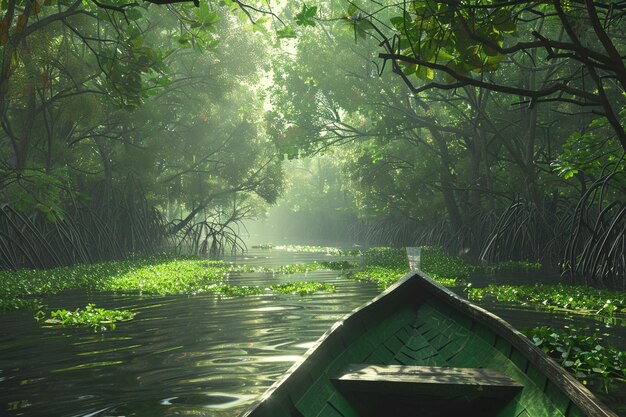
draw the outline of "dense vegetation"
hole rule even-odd
[[[487,1],[459,6],[436,2],[400,2],[379,8],[372,2],[353,2],[341,11],[327,6],[317,22],[318,29],[303,33],[296,46],[297,54],[276,61],[269,130],[280,149],[293,157],[325,152],[321,170],[315,163],[303,163],[293,178],[306,178],[306,186],[288,187],[285,201],[294,213],[308,212],[310,218],[319,218],[319,201],[329,211],[345,216],[350,211],[357,218],[351,230],[355,240],[387,245],[436,245],[474,260],[493,261],[513,260],[539,262],[548,267],[567,270],[589,284],[623,287],[626,268],[624,124],[624,27],[618,23],[624,11],[612,15],[604,2],[595,2],[586,10],[579,4],[541,6],[525,1],[504,5]],[[332,157],[343,173],[333,175]],[[342,50],[342,61],[336,61],[337,50]],[[337,175],[345,176],[337,187]],[[323,19],[343,15],[346,19]]]
[[[479,300],[485,298],[494,298],[500,301],[511,301],[531,304],[548,308],[573,310],[584,313],[598,315],[612,315],[616,313],[622,313],[626,311],[626,298],[622,291],[612,291],[584,286],[576,286],[559,284],[555,285],[536,284],[515,286],[503,285],[490,285],[485,288],[469,288],[467,293],[470,300]]]
[[[415,1],[384,4],[366,1],[323,0],[307,2],[151,0],[141,3],[118,0],[5,0],[0,10],[0,310],[31,309],[47,325],[86,325],[98,330],[132,318],[132,313],[110,311],[90,305],[74,311],[59,309],[47,314],[42,304],[46,297],[70,289],[168,295],[210,293],[225,297],[279,293],[306,295],[336,288],[320,282],[295,282],[282,285],[234,286],[227,282],[230,274],[262,271],[271,274],[291,274],[323,269],[343,271],[347,276],[386,288],[408,271],[404,251],[387,247],[424,246],[422,268],[443,285],[466,286],[469,296],[612,316],[625,311],[626,259],[626,9],[623,4],[604,0],[577,2]],[[199,257],[244,249],[245,220],[268,216],[273,227],[315,239],[351,239],[358,244],[385,248],[343,250],[309,246],[290,249],[339,255],[362,256],[363,264],[340,260],[268,269],[229,265]],[[622,379],[611,367],[623,369],[623,356],[589,340],[576,329],[566,329],[576,346],[570,345],[565,333],[537,328],[530,334],[537,344],[577,374],[598,373]],[[478,289],[469,286],[469,273],[541,266],[568,274],[579,285],[494,286]]]
[[[116,261],[43,270],[0,271],[0,280],[4,283],[0,290],[0,310],[27,309],[34,309],[41,304],[42,298],[72,289],[78,289],[89,292],[98,291],[163,295],[209,293],[228,295],[241,295],[262,294],[270,291],[280,293],[312,294],[318,291],[334,291],[334,287],[328,284],[313,282],[295,282],[283,285],[271,285],[267,290],[262,287],[234,286],[226,283],[230,275],[236,273],[262,272],[268,274],[292,274],[318,270],[340,270],[353,268],[357,265],[349,261],[334,261],[285,265],[275,268],[253,267],[242,265],[230,265],[220,261],[210,261],[199,258],[176,259],[169,256],[158,256],[136,260]]]
[[[578,378],[584,380],[590,376],[603,379],[605,384],[610,378],[626,382],[626,352],[620,350],[605,341],[603,336],[597,331],[592,331],[585,329],[570,327],[563,329],[555,329],[542,326],[525,331],[527,335],[535,344]]]
[[[541,6],[525,1],[504,5],[484,1],[458,9],[446,3],[402,2],[379,8],[367,2],[321,1],[309,4],[290,3],[274,10],[267,3],[154,1],[143,4],[118,2],[20,2],[7,2],[0,30],[0,268],[49,267],[126,258],[130,253],[149,255],[165,249],[189,253],[218,253],[228,248],[241,249],[241,220],[262,215],[286,188],[278,214],[293,231],[337,237],[348,234],[366,243],[435,245],[482,261],[531,261],[576,273],[588,284],[624,287],[626,272],[625,84],[623,11],[599,1],[585,7],[579,4]],[[325,157],[286,164],[290,177],[284,178],[282,156],[302,157],[323,151]]]

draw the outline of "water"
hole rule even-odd
[[[186,415],[220,417],[237,416],[262,393],[284,372],[337,320],[378,293],[374,285],[347,280],[330,271],[315,271],[304,274],[274,276],[263,273],[232,276],[229,283],[237,285],[266,285],[297,280],[315,280],[328,282],[338,286],[335,294],[319,294],[303,297],[283,295],[225,298],[211,295],[148,297],[96,293],[89,295],[71,291],[45,300],[50,307],[73,309],[92,302],[102,307],[128,309],[138,313],[134,320],[120,324],[114,332],[94,333],[86,329],[40,327],[28,312],[0,313],[0,416],[93,417],[170,417]],[[486,305],[517,327],[529,327],[544,324],[574,324],[589,323],[604,326],[603,322],[569,314],[540,312],[533,309],[511,305]],[[258,250],[229,260],[241,264],[271,266],[333,258],[318,254]],[[604,397],[614,409],[626,395]]]
[[[111,294],[84,295],[77,292],[67,293],[45,300],[51,308],[61,307],[71,309],[93,302],[102,307],[128,309],[138,313],[134,320],[119,325],[115,331],[97,334],[85,329],[39,327],[30,313],[14,312],[0,314],[0,416],[88,416],[92,417],[129,416],[237,416],[287,369],[338,319],[377,294],[376,287],[340,278],[336,272],[316,271],[288,276],[272,276],[264,273],[233,276],[229,282],[236,285],[259,285],[302,280],[315,280],[333,283],[338,288],[335,294],[319,294],[303,297],[286,295],[225,298],[210,295],[154,297],[127,296]],[[236,262],[266,266],[312,261],[324,255],[266,252],[240,258]]]

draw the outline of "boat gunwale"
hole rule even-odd
[[[619,417],[609,409],[592,393],[575,378],[531,342],[526,336],[500,317],[464,299],[435,281],[424,272],[417,268],[410,271],[391,286],[371,300],[354,309],[332,325],[304,354],[300,359],[296,362],[255,401],[240,417],[247,417],[267,400],[302,368],[305,363],[333,335],[341,330],[347,322],[353,322],[355,316],[363,314],[377,303],[394,295],[399,295],[395,292],[402,286],[417,282],[420,287],[426,290],[440,301],[469,318],[487,327],[497,335],[502,337],[523,355],[531,364],[535,366],[553,383],[588,417]]]

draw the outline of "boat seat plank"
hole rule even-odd
[[[444,396],[473,395],[483,397],[496,397],[511,396],[522,389],[522,385],[500,372],[490,369],[441,367],[435,366],[370,365],[364,364],[351,364],[332,380],[340,389],[355,392],[387,392],[391,394],[418,394]]]

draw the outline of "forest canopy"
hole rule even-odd
[[[325,153],[333,172],[319,188],[310,187],[299,210],[319,213],[328,207],[315,201],[334,201],[336,218],[353,222],[350,232],[373,243],[436,245],[477,260],[537,260],[583,276],[590,283],[624,287],[626,271],[626,78],[625,3],[614,1],[468,1],[352,2],[348,1],[270,2],[153,0],[149,2],[4,0],[0,25],[0,266],[6,268],[55,266],[171,250],[208,254],[241,247],[241,220],[262,215],[284,190],[283,160]]]

